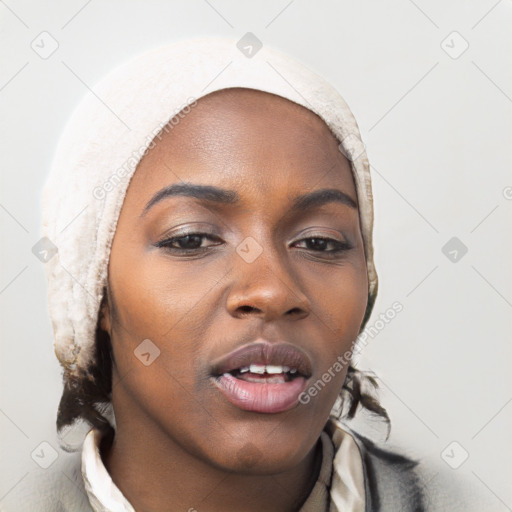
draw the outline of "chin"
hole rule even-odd
[[[316,440],[311,447],[306,446],[307,439],[294,440],[289,438],[282,442],[270,444],[267,436],[266,440],[253,439],[242,444],[234,442],[228,446],[224,444],[221,450],[211,454],[205,454],[209,463],[224,471],[233,472],[244,475],[271,475],[281,473],[293,469],[304,459],[315,445]]]

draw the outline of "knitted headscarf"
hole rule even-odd
[[[377,274],[374,266],[372,241],[373,209],[369,164],[354,116],[340,94],[323,79],[298,62],[261,44],[253,35],[248,34],[238,41],[217,38],[195,39],[172,44],[143,53],[112,71],[85,96],[73,113],[59,142],[49,176],[43,190],[43,237],[48,256],[46,267],[49,296],[49,307],[55,338],[55,352],[64,370],[64,386],[78,379],[93,379],[90,369],[96,362],[95,338],[99,311],[107,281],[107,271],[112,241],[128,186],[140,160],[154,145],[153,139],[170,120],[186,114],[198,99],[212,92],[228,88],[250,88],[274,94],[303,106],[321,117],[340,142],[340,150],[350,161],[357,194],[369,284],[369,301],[362,329],[370,316],[377,292]]]

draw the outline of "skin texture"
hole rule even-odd
[[[259,337],[272,341],[286,341],[300,347],[313,362],[313,383],[335,363],[337,357],[351,348],[361,326],[367,302],[368,282],[357,208],[336,201],[296,212],[289,210],[295,196],[325,188],[341,190],[357,204],[357,197],[348,159],[338,150],[338,143],[324,122],[312,112],[283,98],[249,89],[230,89],[204,96],[142,159],[129,186],[117,226],[109,261],[107,300],[101,312],[101,327],[110,334],[113,351],[113,404],[118,428],[112,445],[102,445],[102,457],[116,485],[138,511],[196,510],[297,511],[314,486],[321,460],[318,439],[345,378],[346,366],[309,403],[281,413],[267,414],[243,411],[228,402],[212,381],[210,362]],[[182,182],[215,186],[236,191],[241,198],[238,204],[222,204],[181,196],[165,198],[142,215],[148,201],[163,187]],[[192,247],[188,255],[154,244],[184,233],[200,232],[215,236],[173,243],[174,248]],[[247,237],[254,238],[263,251],[251,264],[244,260],[235,249]],[[147,367],[133,353],[144,339],[150,339],[161,354]],[[353,247],[329,257],[336,244],[315,242],[315,236],[349,243]]]

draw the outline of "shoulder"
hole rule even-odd
[[[450,468],[430,460],[415,459],[406,454],[398,447],[390,448],[383,443],[374,441],[354,431],[336,421],[337,426],[351,434],[359,448],[363,465],[367,502],[366,510],[385,512],[389,511],[432,512],[447,510],[451,512],[480,512],[484,510],[493,510],[497,504],[492,504],[490,500],[467,482],[463,475],[454,473]]]
[[[0,503],[0,512],[32,512],[36,510],[40,512],[93,512],[85,490],[81,469],[81,452],[75,452],[69,453],[59,448],[56,460],[46,469],[34,465],[30,467],[25,475],[7,494]]]
[[[366,510],[390,511],[395,510],[417,512],[426,511],[426,494],[425,483],[422,478],[418,461],[412,459],[397,451],[389,449],[355,432],[350,432],[359,447],[363,464],[367,501],[371,504]]]

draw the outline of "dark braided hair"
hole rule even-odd
[[[113,435],[114,429],[105,415],[103,409],[111,402],[112,392],[112,348],[109,334],[100,328],[98,319],[94,348],[94,363],[90,365],[87,371],[81,370],[78,376],[67,374],[65,369],[63,377],[64,384],[63,393],[59,404],[57,416],[57,429],[60,433],[65,427],[70,426],[77,420],[84,420],[93,427],[99,429],[103,435]]]

